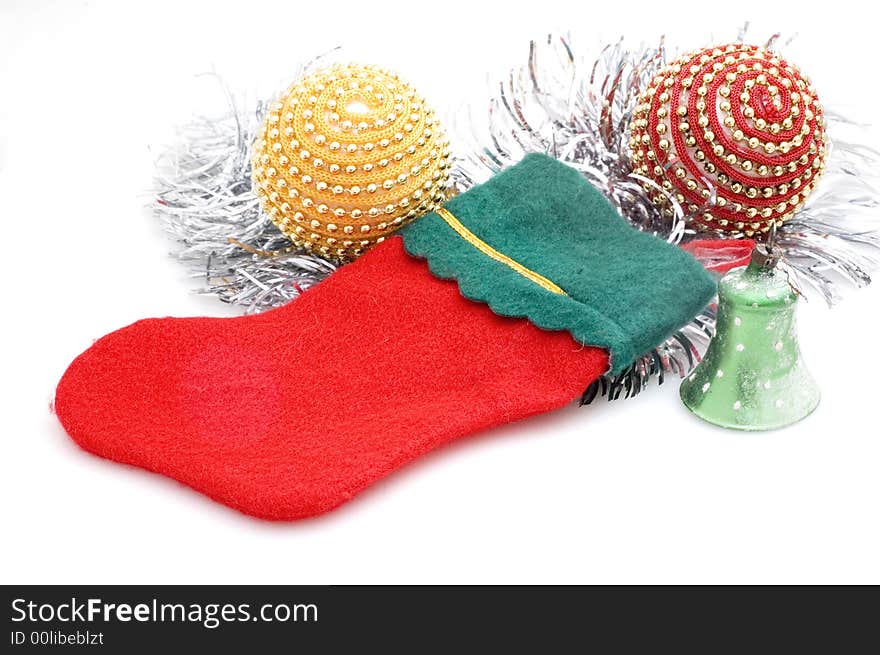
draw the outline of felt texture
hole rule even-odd
[[[574,169],[544,154],[529,154],[519,163],[443,205],[466,228],[489,246],[560,286],[568,295],[560,295],[539,286],[505,264],[485,255],[454,231],[440,215],[431,213],[402,230],[407,252],[426,259],[432,272],[443,279],[455,279],[465,297],[488,304],[497,315],[525,317],[545,330],[568,330],[579,343],[603,347],[611,352],[611,373],[616,373],[662,341],[701,310],[715,294],[715,282],[702,266],[683,250],[631,227],[596,189]]]
[[[432,214],[405,229],[408,249],[426,260],[407,255],[401,236],[392,237],[287,305],[262,314],[233,318],[169,318],[144,320],[107,335],[74,360],[58,384],[54,410],[70,436],[88,452],[169,476],[243,512],[266,519],[292,520],[327,512],[419,455],[471,433],[565,406],[609,367],[609,347],[620,365],[651,347],[703,307],[715,289],[710,278],[690,255],[631,229],[574,170],[538,155],[451,201],[447,207],[489,244],[562,286],[572,297],[554,295],[510,268],[485,256]]]
[[[143,320],[103,337],[71,364],[56,389],[55,410],[65,429],[82,448],[103,457],[164,474],[242,512],[266,519],[291,520],[323,513],[348,500],[371,483],[434,448],[483,429],[559,408],[574,400],[609,365],[605,350],[580,345],[567,331],[546,332],[525,320],[497,316],[489,307],[462,297],[455,283],[433,277],[424,262],[406,255],[400,237],[393,237],[283,307],[262,314],[231,318],[171,318]]]

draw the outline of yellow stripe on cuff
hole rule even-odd
[[[474,234],[466,227],[450,212],[446,209],[441,207],[434,210],[459,236],[485,255],[507,266],[522,276],[550,292],[560,295],[567,296],[566,292],[550,280],[526,267],[493,248]]]

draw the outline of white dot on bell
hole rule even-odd
[[[738,401],[735,401],[733,405],[733,409],[738,411],[739,410],[741,409],[742,405],[741,401],[737,400]]]

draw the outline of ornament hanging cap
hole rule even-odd
[[[749,265],[753,270],[769,271],[774,269],[782,259],[782,252],[775,246],[776,230],[776,224],[772,223],[768,231],[766,240],[762,242],[756,242],[752,250]]]

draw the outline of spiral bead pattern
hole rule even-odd
[[[644,187],[668,217],[673,214],[671,197],[677,200],[696,229],[753,236],[787,220],[801,207],[824,169],[827,139],[822,110],[811,82],[797,68],[767,49],[745,44],[734,44],[701,50],[682,57],[665,67],[640,94],[631,129],[630,148],[633,170],[663,188],[646,183]]]
[[[295,82],[270,107],[253,149],[253,186],[269,216],[294,245],[339,261],[350,261],[400,227],[443,202],[450,164],[448,142],[432,111],[412,87],[392,73],[367,65],[337,65],[312,73]]]

